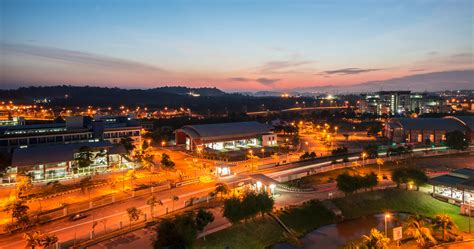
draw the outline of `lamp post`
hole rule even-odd
[[[364,151],[362,154],[362,165],[364,166],[365,165],[365,161],[364,161],[367,155]]]
[[[261,150],[262,156],[262,158],[264,158],[264,154],[265,150],[263,147]]]
[[[469,232],[471,235],[471,203],[474,199],[472,196],[468,199],[468,215],[469,219],[468,217]]]
[[[387,231],[387,220],[391,217],[390,214],[385,214],[384,217],[385,231],[385,236],[388,236]]]
[[[251,172],[253,169],[253,151],[251,150],[249,150],[250,157],[251,167]]]

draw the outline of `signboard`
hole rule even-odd
[[[397,241],[402,239],[402,228],[401,226],[399,227],[394,227],[393,230],[393,238],[396,242]]]

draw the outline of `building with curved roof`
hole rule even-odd
[[[255,146],[272,146],[277,144],[276,134],[274,134],[270,125],[265,124],[253,121],[247,122],[222,123],[214,124],[192,125],[185,126],[175,131],[176,145],[185,145],[186,150],[193,151],[196,149],[203,149],[207,148],[215,150],[236,149],[240,147]]]
[[[442,118],[394,118],[387,121],[384,131],[385,136],[395,143],[424,143],[428,140],[432,143],[437,144],[445,140],[446,133],[458,130],[462,132],[473,141],[474,136],[473,135],[474,116],[449,116]]]

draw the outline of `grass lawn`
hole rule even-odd
[[[436,199],[425,193],[417,191],[409,191],[398,189],[392,189],[390,190],[382,190],[364,193],[355,194],[351,196],[343,198],[335,199],[334,202],[343,212],[344,218],[356,218],[362,216],[386,212],[406,212],[430,217],[434,218],[436,214],[448,214],[454,221],[462,231],[468,231],[468,218],[459,214],[459,207]]]
[[[290,228],[297,232],[300,236],[305,234],[315,229],[315,228],[334,223],[334,219],[333,215],[330,211],[326,209],[322,203],[318,201],[311,201],[299,207],[293,208],[288,211],[282,212],[278,215],[281,220]]]
[[[267,246],[284,240],[283,230],[273,219],[268,216],[264,218],[259,218],[254,221],[250,221],[246,223],[242,223],[234,225],[229,228],[212,234],[207,236],[205,241],[202,239],[197,240],[193,248],[217,248],[221,249],[227,247],[234,249],[264,248]]]
[[[259,218],[254,221],[250,221],[246,223],[240,223],[229,228],[207,236],[205,241],[201,239],[196,242],[195,248],[225,248],[225,246],[234,249],[240,248],[244,249],[257,248],[262,248],[278,242],[286,240],[283,229],[272,219],[267,216],[264,218]],[[299,207],[296,207],[278,214],[279,218],[291,229],[298,233],[298,235],[302,235],[318,227],[333,223],[333,215],[319,202],[309,202]]]
[[[398,162],[399,163],[388,161],[387,160],[381,168],[381,172],[382,176],[386,176],[387,178],[391,178],[391,173],[395,168],[404,166],[411,167],[415,166],[420,168],[429,169],[437,168],[437,165],[452,166],[452,162],[458,163],[464,160],[472,160],[473,156],[468,154],[455,154],[453,155],[444,155],[425,158],[408,158]],[[351,167],[340,169],[330,171],[304,177],[300,179],[287,182],[288,185],[293,186],[297,186],[297,182],[299,182],[299,187],[314,187],[320,184],[334,182],[338,175],[345,173],[354,174],[366,174],[372,172],[378,173],[378,167],[375,163],[370,165],[365,165],[361,167]],[[441,163],[433,163],[433,161],[438,161]],[[450,161],[451,163],[445,163]]]

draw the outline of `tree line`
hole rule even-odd
[[[347,173],[340,174],[336,179],[337,184],[337,188],[341,191],[346,195],[354,193],[362,189],[373,189],[378,184],[378,180],[377,175],[373,172],[363,175],[351,175]]]

